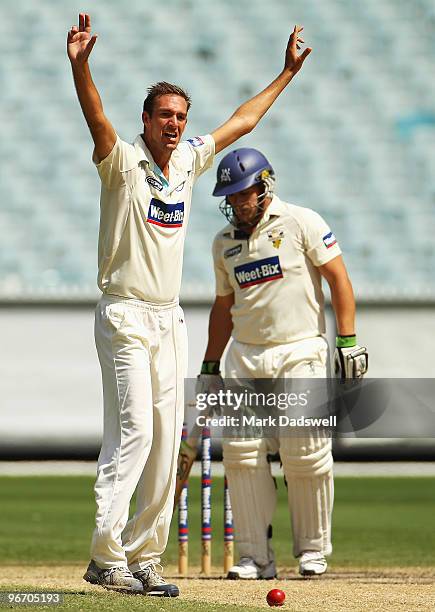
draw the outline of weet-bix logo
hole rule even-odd
[[[235,267],[234,271],[236,279],[241,289],[258,284],[278,279],[283,277],[283,275],[278,256],[275,256]]]
[[[184,202],[180,202],[172,204],[169,204],[153,198],[150,203],[148,211],[147,222],[163,227],[175,228],[182,227],[184,218]]]

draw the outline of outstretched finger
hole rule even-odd
[[[303,27],[300,27],[296,25],[295,24],[294,29],[290,37],[290,42],[292,46],[296,46],[297,42],[301,41],[300,40],[299,38],[299,34],[303,29]]]
[[[311,53],[312,49],[312,48],[307,47],[309,48],[306,48],[300,57],[301,61],[303,62],[310,53]]]
[[[85,31],[85,15],[82,13],[80,13],[79,16],[79,31]]]
[[[93,35],[90,39],[88,44],[86,48],[86,52],[85,56],[86,60],[89,56],[95,44],[97,39],[97,35]]]
[[[84,15],[85,19],[85,30],[90,33],[91,31],[91,21],[89,13]]]

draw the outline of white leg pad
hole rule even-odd
[[[280,438],[280,453],[288,488],[288,499],[292,522],[293,542],[293,553],[297,557],[304,551],[318,551],[327,556],[332,552],[331,537],[331,522],[334,490],[333,483],[331,440],[317,431],[309,432],[305,431],[301,437]]]
[[[265,565],[273,559],[273,552],[268,543],[268,532],[276,506],[276,487],[267,458],[268,449],[266,440],[228,440],[223,442],[223,461],[228,482],[232,508],[236,540],[240,557],[250,557],[260,566]]]

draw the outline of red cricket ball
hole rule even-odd
[[[284,604],[285,598],[285,592],[280,589],[272,589],[272,590],[268,592],[266,599],[269,606],[281,606]]]

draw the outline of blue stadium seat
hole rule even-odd
[[[287,201],[314,208],[324,215],[340,239],[358,295],[383,297],[435,292],[433,235],[435,228],[435,119],[434,40],[435,14],[433,0],[385,0],[362,2],[343,0],[320,2],[270,0],[267,4],[245,0],[214,3],[189,0],[169,0],[164,3],[130,0],[128,10],[121,10],[115,0],[94,0],[92,7],[93,25],[100,36],[92,58],[94,76],[103,98],[107,113],[122,138],[131,141],[140,129],[141,104],[148,84],[164,78],[184,85],[194,97],[187,135],[207,132],[222,123],[245,98],[259,91],[281,67],[284,45],[295,20],[304,24],[306,40],[315,48],[304,69],[257,130],[237,144],[264,149],[277,171],[278,194]],[[91,162],[92,144],[77,103],[64,46],[65,33],[76,18],[77,2],[41,0],[36,4],[4,0],[0,32],[4,46],[0,70],[2,139],[0,143],[2,222],[3,236],[0,251],[0,296],[38,291],[64,295],[95,292],[99,183]],[[209,249],[214,233],[225,223],[217,209],[218,201],[210,196],[214,181],[214,170],[199,180],[194,198],[184,264],[184,292],[212,294],[214,284]],[[40,34],[45,27],[51,36]]]

